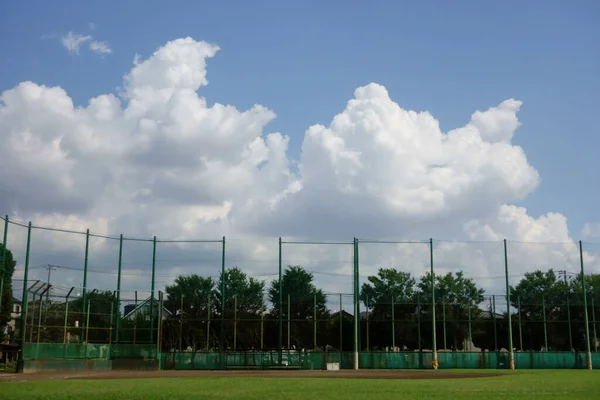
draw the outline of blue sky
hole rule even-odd
[[[291,137],[290,156],[299,157],[304,131],[314,123],[329,124],[334,114],[342,111],[356,88],[374,81],[385,86],[393,99],[403,108],[430,112],[439,120],[444,131],[466,124],[474,110],[483,110],[511,97],[524,102],[518,117],[522,123],[514,142],[523,147],[531,165],[541,173],[541,187],[522,203],[534,217],[553,210],[567,215],[573,238],[577,238],[584,222],[598,222],[600,183],[597,173],[600,133],[597,120],[600,84],[600,28],[597,22],[600,15],[600,3],[593,1],[540,1],[491,3],[478,1],[434,2],[381,1],[372,3],[348,1],[306,2],[179,1],[166,3],[155,1],[100,2],[62,1],[14,1],[0,4],[0,51],[3,56],[0,92],[26,80],[63,87],[78,105],[85,105],[90,97],[117,90],[137,53],[146,58],[169,40],[187,36],[217,44],[222,49],[208,63],[208,85],[199,91],[210,103],[218,102],[246,109],[257,103],[271,108],[278,116],[265,130],[283,132]],[[70,31],[92,35],[97,39],[109,42],[114,52],[101,58],[89,52],[68,54],[58,40],[41,37],[52,34],[63,35]]]

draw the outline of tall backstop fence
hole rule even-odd
[[[3,364],[15,362],[18,370],[31,371],[65,369],[277,369],[494,368],[590,368],[600,364],[598,325],[600,297],[600,244],[588,243],[458,242],[430,240],[416,241],[382,241],[353,238],[341,242],[250,239],[167,240],[160,238],[132,238],[42,227],[12,221],[2,217],[0,260],[0,322],[3,328]]]

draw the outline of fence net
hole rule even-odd
[[[401,353],[412,359],[406,365],[426,365],[433,349],[441,353],[499,353],[490,363],[503,363],[502,354],[512,348],[517,352],[570,352],[577,358],[588,349],[597,353],[600,294],[600,244],[588,243],[460,242],[441,241],[391,242],[356,240],[323,243],[288,240],[243,239],[169,240],[158,238],[124,238],[68,229],[47,229],[11,221],[8,225],[6,245],[14,264],[12,279],[2,279],[2,324],[8,327],[3,334],[13,343],[29,345],[24,353],[28,358],[59,357],[158,357],[158,352],[199,354],[225,352],[239,354],[228,361],[216,356],[211,362],[239,366],[247,361],[245,353],[262,353],[270,360],[277,353],[277,363],[290,362],[296,352],[328,354],[348,366],[355,350],[365,353]],[[363,364],[377,366],[384,361],[362,354]],[[4,224],[0,222],[0,239],[4,234]],[[432,287],[431,270],[436,276]]]

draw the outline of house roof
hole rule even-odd
[[[132,315],[133,315],[139,310],[146,305],[151,302],[151,297],[148,297],[148,298],[140,303],[133,309],[126,314],[125,314],[123,318],[127,318]],[[167,309],[163,306],[163,314],[171,315],[172,313]],[[156,304],[158,301],[155,297],[152,301]]]

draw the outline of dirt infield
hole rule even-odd
[[[0,374],[0,382],[10,381],[15,382],[43,380],[72,379],[89,379],[94,380],[117,379],[144,379],[167,378],[213,378],[217,377],[238,378],[329,378],[362,379],[458,379],[492,377],[506,375],[502,372],[480,372],[444,371],[371,370],[363,370],[355,371],[351,370],[333,371],[274,371],[119,371],[97,372],[72,372],[17,374]]]

